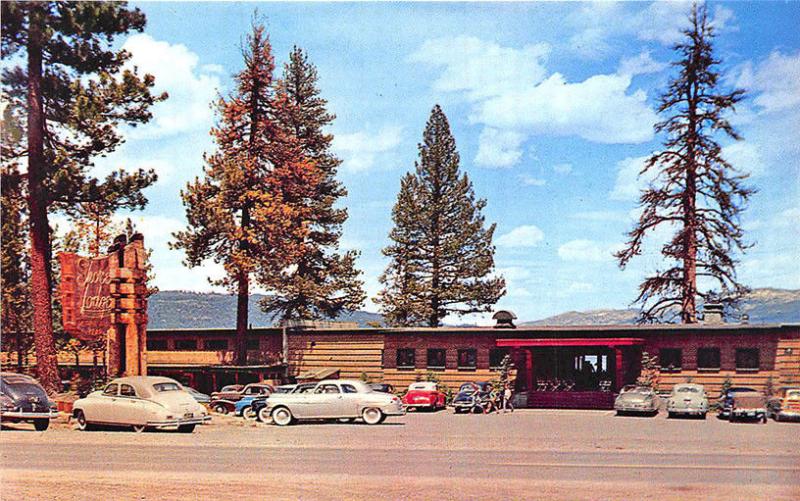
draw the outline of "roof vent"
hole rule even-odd
[[[742,314],[740,318],[740,323],[743,324],[749,324],[749,314],[745,314]]]
[[[509,328],[513,329],[517,327],[513,324],[513,320],[517,319],[513,312],[506,310],[500,310],[495,313],[492,318],[497,321],[496,322],[495,328]]]
[[[724,305],[717,303],[706,303],[703,308],[703,322],[706,324],[720,324],[724,323]]]

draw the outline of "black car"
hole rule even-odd
[[[755,389],[747,387],[731,387],[723,393],[719,400],[719,407],[720,411],[718,417],[725,419],[729,418],[733,404],[734,397],[736,393],[749,392],[758,392]]]
[[[36,431],[45,431],[49,426],[50,419],[58,417],[58,413],[55,403],[50,402],[46,393],[36,380],[29,376],[15,373],[0,373],[0,420],[6,422],[33,422]]]
[[[255,414],[257,421],[269,422],[271,418],[269,414],[266,410],[267,406],[267,397],[254,399],[251,404],[251,413]],[[288,385],[276,387],[276,393],[304,393],[312,391],[316,387],[317,383],[314,382],[310,383],[303,383],[295,385],[291,388],[287,388]]]
[[[454,413],[469,412],[483,412],[487,407],[491,405],[491,395],[493,388],[491,383],[487,382],[470,382],[462,385],[453,401]]]

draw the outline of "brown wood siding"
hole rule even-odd
[[[384,338],[382,334],[335,333],[337,334],[303,333],[289,336],[289,365],[290,375],[295,376],[303,372],[327,369],[339,369],[341,378],[359,379],[364,373],[374,382],[383,380],[383,369],[381,365],[382,354],[384,347]]]

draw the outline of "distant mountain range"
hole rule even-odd
[[[755,289],[740,302],[740,313],[749,315],[749,323],[800,323],[800,290],[791,290],[768,288]],[[602,309],[579,312],[572,311],[530,322],[524,322],[520,325],[551,325],[555,326],[578,325],[632,324],[636,322],[639,310],[631,309]]]
[[[202,293],[179,291],[162,291],[150,297],[148,308],[150,329],[179,328],[235,328],[236,296],[214,293]],[[741,303],[741,313],[748,313],[750,323],[800,323],[800,290],[762,288],[753,290]],[[604,309],[580,312],[572,311],[539,320],[519,323],[522,325],[549,325],[553,326],[627,324],[635,323],[638,311],[631,309]],[[254,327],[267,327],[275,324],[273,318],[261,311],[258,304],[263,295],[255,294],[250,296],[249,311],[249,322]],[[357,323],[361,328],[382,323],[382,315],[363,311],[353,311],[340,316],[336,321]],[[525,312],[515,312],[519,317]]]
[[[212,293],[202,293],[182,291],[161,291],[148,298],[148,328],[153,329],[180,328],[234,328],[236,324],[236,305],[237,299],[235,295]],[[268,327],[276,323],[272,317],[262,312],[258,303],[266,296],[259,294],[251,294],[249,304],[249,322],[252,327]],[[355,322],[362,327],[367,327],[369,322],[382,322],[382,315],[361,311],[347,312],[335,320],[343,322]]]

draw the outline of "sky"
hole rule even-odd
[[[156,77],[156,91],[167,91],[171,98],[155,106],[152,122],[124,132],[128,141],[113,154],[97,162],[96,175],[117,168],[155,168],[160,180],[145,191],[150,203],[144,211],[118,215],[136,220],[153,252],[157,285],[163,290],[212,291],[207,278],[221,275],[221,268],[211,263],[191,270],[182,265],[183,252],[168,249],[171,234],[186,225],[179,191],[203,171],[203,153],[214,151],[208,132],[216,118],[209,103],[233,90],[232,76],[242,68],[241,47],[256,9],[265,22],[280,69],[293,45],[301,46],[318,69],[320,92],[337,118],[331,126],[336,154],[343,160],[338,177],[350,193],[342,203],[350,211],[340,244],[362,252],[358,263],[370,298],[380,289],[378,278],[388,263],[380,251],[388,244],[392,211],[402,176],[413,168],[424,127],[433,105],[440,104],[448,117],[461,157],[461,169],[470,176],[477,196],[487,199],[486,222],[495,223],[496,266],[507,282],[507,293],[496,307],[514,311],[521,320],[532,320],[572,310],[628,307],[642,278],[659,265],[659,243],[666,232],[655,232],[641,256],[621,271],[612,256],[635,222],[638,193],[648,180],[637,178],[643,161],[665,139],[653,132],[658,97],[674,73],[672,44],[680,39],[690,5],[683,3],[148,3],[135,3],[148,17],[145,31],[116,41],[132,54],[132,64]],[[723,89],[745,88],[748,95],[730,118],[745,140],[723,140],[725,158],[750,175],[750,183],[759,190],[741,218],[753,247],[740,259],[739,276],[750,287],[800,288],[800,142],[796,141],[800,124],[800,2],[711,2]],[[489,314],[447,321],[490,323]],[[364,310],[378,311],[370,300]]]

